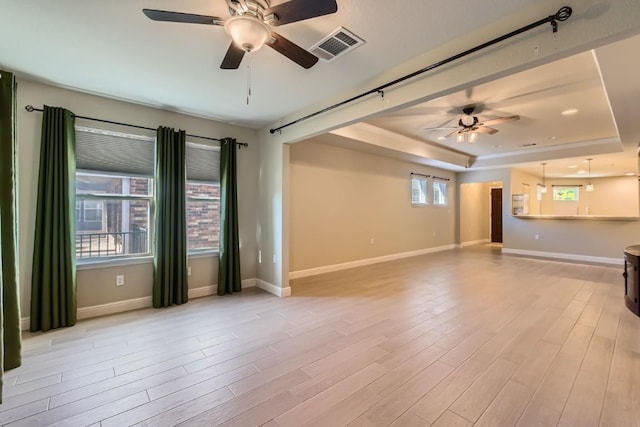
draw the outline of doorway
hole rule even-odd
[[[490,215],[491,219],[491,243],[503,243],[502,222],[502,188],[491,188],[491,211]]]

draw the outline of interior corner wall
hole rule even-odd
[[[221,138],[228,136],[250,144],[248,148],[242,148],[238,154],[238,165],[239,229],[241,244],[241,272],[243,280],[256,277],[257,259],[256,225],[258,169],[258,145],[256,141],[256,131],[223,123],[64,89],[18,78],[17,100],[18,104],[18,120],[19,216],[19,256],[22,316],[29,316],[33,250],[42,113],[37,112],[29,113],[24,110],[24,106],[30,104],[41,109],[43,104],[64,107],[79,115],[140,125],[155,128],[161,125],[183,129],[192,134]],[[143,298],[151,296],[152,284],[152,260],[148,258],[141,264],[102,268],[80,269],[77,275],[77,288],[78,308],[82,308]],[[189,289],[211,286],[217,283],[217,255],[189,259],[192,273],[189,279]],[[76,124],[122,132],[155,136],[155,132],[77,119]],[[125,274],[125,286],[115,287],[116,274]]]
[[[464,214],[461,208],[462,186],[467,184],[476,183],[481,183],[489,188],[494,187],[501,183],[502,190],[503,243],[503,247],[507,247],[509,239],[508,229],[505,225],[505,221],[509,215],[510,208],[511,180],[511,170],[507,168],[501,168],[497,169],[483,170],[461,172],[457,172],[456,177],[457,186],[456,189],[457,198],[456,221],[456,244],[463,244],[463,228]]]
[[[490,240],[490,208],[491,188],[495,186],[490,182],[482,183],[466,183],[460,185],[460,244],[463,246]]]
[[[259,262],[257,266],[257,279],[261,280],[267,286],[274,286],[278,288],[288,288],[288,271],[284,271],[288,263],[288,242],[284,237],[288,232],[288,190],[289,146],[278,142],[274,142],[269,138],[269,134],[262,132],[259,144],[259,168],[257,225],[257,239],[259,255]]]
[[[455,228],[455,174],[447,171],[367,153],[316,142],[312,140],[291,144],[290,154],[290,271],[298,271],[440,247],[447,247],[454,244]],[[411,206],[411,172],[435,175],[452,179],[448,184],[448,206],[438,207],[432,205],[432,180],[428,181],[429,206],[417,207]]]

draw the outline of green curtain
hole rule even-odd
[[[157,308],[186,303],[188,299],[187,255],[186,198],[186,135],[184,130],[175,131],[171,128],[161,127],[157,129],[156,150],[156,184],[155,235],[153,299],[153,306]]]
[[[12,73],[0,71],[0,289],[2,300],[0,308],[0,404],[2,400],[2,374],[4,370],[12,369],[21,365],[21,342],[18,261],[17,240],[18,219],[17,214],[17,169],[16,165],[17,157],[16,120],[16,85],[15,78]]]
[[[77,311],[76,292],[75,247],[75,142],[74,115],[64,108],[44,106],[43,115],[35,231],[32,276],[30,324],[30,331],[46,331],[50,329],[75,325]]]
[[[220,178],[221,195],[220,200],[220,236],[218,282],[217,292],[219,296],[241,291],[240,259],[239,244],[238,220],[237,185],[236,140],[231,138],[224,138],[221,143]]]

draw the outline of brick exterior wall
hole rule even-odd
[[[189,249],[219,248],[219,242],[220,219],[219,215],[219,200],[212,201],[187,202],[187,236]],[[187,197],[191,196],[214,197],[219,198],[220,190],[218,185],[213,185],[193,183],[187,183]]]

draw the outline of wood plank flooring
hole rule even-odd
[[[39,334],[25,333],[23,367],[5,373],[4,403],[0,407],[0,424],[12,426],[284,426],[536,426],[640,426],[640,320],[624,307],[621,268],[543,261],[500,255],[499,248],[480,246],[438,253],[295,280],[292,298],[279,299],[254,288],[233,296],[201,298],[175,308],[143,310],[79,322],[75,327]]]

